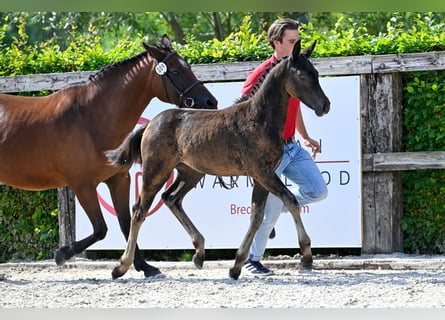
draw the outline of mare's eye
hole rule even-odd
[[[179,72],[175,70],[173,72],[172,70],[172,75],[177,76],[179,75]]]

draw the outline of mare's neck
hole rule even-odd
[[[153,85],[153,77],[159,77],[154,71],[152,58],[147,54],[127,62],[123,64],[119,64],[105,71],[91,80],[90,89],[93,93],[92,119],[97,125],[102,124],[102,128],[108,128],[101,134],[106,136],[105,144],[110,145],[115,145],[122,142],[128,133],[132,131],[144,110],[152,99],[160,93],[156,91]]]

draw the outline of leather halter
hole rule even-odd
[[[180,99],[179,105],[184,104],[185,107],[190,108],[194,106],[196,101],[191,97],[186,97],[187,93],[188,93],[196,86],[203,82],[198,79],[185,89],[181,91],[171,78],[168,73],[168,69],[165,63],[168,59],[174,55],[178,54],[174,51],[170,51],[163,59],[162,61],[157,63],[156,68],[157,74],[161,75],[163,84],[164,90],[167,100],[171,102],[171,100],[169,97],[165,82],[165,78],[168,79],[178,95]]]

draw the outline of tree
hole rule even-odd
[[[239,28],[245,16],[249,15],[251,19],[251,28],[253,33],[262,33],[267,30],[271,23],[278,17],[287,17],[292,18],[304,24],[311,23],[317,30],[328,32],[334,29],[338,31],[353,29],[359,29],[371,35],[376,35],[387,32],[387,24],[390,20],[395,21],[403,28],[409,29],[418,16],[439,22],[445,20],[445,12],[428,13],[398,12],[359,12],[337,13],[327,12],[317,13],[295,12],[190,12],[186,13],[166,12],[0,12],[0,18],[3,23],[3,28],[5,36],[2,40],[2,45],[8,46],[19,38],[20,26],[25,25],[27,38],[29,44],[48,42],[58,45],[63,49],[69,46],[73,39],[80,35],[87,37],[99,37],[105,49],[109,47],[115,39],[143,37],[153,40],[166,32],[173,41],[183,44],[192,38],[199,41],[204,41],[215,39],[222,41]]]
[[[171,28],[175,40],[179,43],[184,44],[188,37],[192,36],[196,39],[202,41],[209,40],[214,38],[220,41],[222,41],[239,26],[245,16],[251,15],[252,31],[259,33],[265,31],[276,18],[282,16],[293,18],[307,24],[307,13],[299,12],[202,12],[184,13],[164,12],[160,13]]]

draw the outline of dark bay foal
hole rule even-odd
[[[127,167],[140,157],[142,161],[143,185],[137,202],[134,206],[127,246],[120,260],[120,265],[113,269],[112,277],[116,278],[125,274],[132,262],[139,230],[155,197],[169,177],[173,169],[177,170],[176,180],[162,195],[163,200],[189,234],[196,251],[193,260],[197,267],[202,267],[205,256],[204,247],[204,238],[186,214],[182,206],[183,198],[205,174],[224,176],[233,176],[246,175],[252,177],[254,183],[252,195],[252,211],[250,223],[246,234],[237,252],[234,265],[229,272],[231,278],[238,279],[254,236],[262,221],[267,193],[271,192],[280,198],[291,213],[295,222],[302,256],[301,263],[304,268],[312,268],[311,241],[303,225],[297,200],[274,172],[283,154],[283,144],[282,135],[290,96],[298,98],[313,110],[319,117],[329,112],[330,103],[319,84],[318,73],[308,58],[315,47],[315,42],[301,53],[301,44],[299,40],[295,45],[292,55],[284,59],[270,70],[259,89],[251,98],[220,110],[185,110],[171,109],[160,113],[149,124],[130,135],[118,149],[106,153],[113,165]]]

